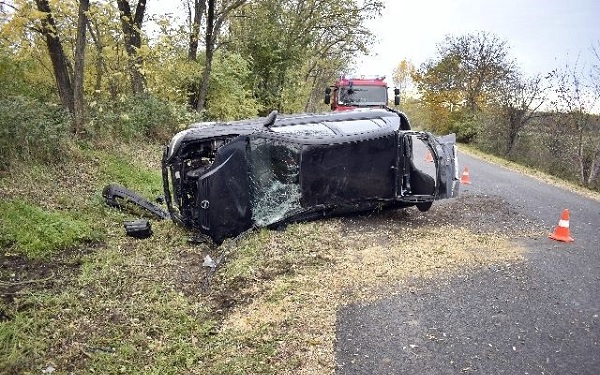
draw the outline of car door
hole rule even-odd
[[[456,197],[458,184],[455,138],[454,134],[441,137],[436,137],[431,133],[419,131],[402,131],[398,133],[397,186],[396,200],[405,202],[422,203],[431,202],[436,199]],[[433,155],[433,169],[426,161],[419,159],[425,155],[425,150]]]

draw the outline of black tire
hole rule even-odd
[[[424,212],[428,211],[431,207],[433,203],[434,202],[424,202],[426,203],[422,203],[416,204],[416,208],[417,207],[419,211]]]

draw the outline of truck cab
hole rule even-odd
[[[327,87],[325,91],[325,104],[330,104],[332,111],[340,111],[349,110],[357,108],[382,108],[388,106],[388,87],[385,81],[385,76],[356,76],[342,75],[332,87]],[[399,89],[394,89],[394,104],[399,106]]]

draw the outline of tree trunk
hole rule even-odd
[[[146,0],[139,0],[134,15],[132,15],[130,6],[128,0],[116,0],[120,14],[121,23],[125,41],[125,48],[129,58],[129,68],[131,79],[133,94],[143,94],[145,90],[145,80],[141,71],[143,60],[137,52],[141,45],[141,28],[146,6]]]
[[[74,103],[73,88],[71,82],[71,77],[69,71],[69,63],[65,54],[59,37],[54,19],[50,8],[48,0],[36,0],[36,5],[38,10],[47,14],[41,21],[41,32],[45,39],[51,61],[59,95],[63,108],[73,115],[74,112]]]
[[[586,170],[586,162],[584,153],[583,136],[583,130],[578,128],[578,134],[577,155],[579,163],[579,175],[580,183],[585,186],[587,181]]]
[[[205,55],[205,65],[202,77],[201,85],[198,93],[198,97],[195,109],[200,112],[205,109],[207,94],[208,96],[208,89],[211,71],[212,69],[212,61],[214,53],[215,41],[214,34],[215,36],[215,0],[208,0],[207,24],[206,28],[205,43],[206,48]]]
[[[207,7],[207,20],[205,40],[206,51],[205,54],[205,65],[202,77],[201,85],[199,89],[196,104],[194,108],[198,111],[201,111],[205,109],[209,86],[212,67],[212,63],[216,46],[217,35],[223,23],[231,12],[244,4],[248,0],[237,0],[232,2],[219,12],[219,17],[216,19],[215,0],[208,0]]]
[[[197,54],[202,16],[206,8],[206,0],[194,0],[194,15],[190,31],[188,51],[188,59],[191,61],[197,61]],[[196,109],[198,106],[199,93],[201,85],[200,86],[196,80],[190,84],[188,98],[188,103],[190,107]],[[204,81],[204,74],[201,80]],[[190,19],[192,18],[190,13]]]
[[[77,31],[75,51],[74,62],[74,79],[73,86],[74,110],[73,114],[74,124],[74,132],[78,133],[83,130],[85,119],[84,96],[84,88],[83,84],[84,78],[85,49],[86,45],[86,35],[87,13],[89,9],[89,0],[80,0],[79,3],[77,27]]]
[[[506,147],[505,156],[510,156],[512,152],[518,136],[525,123],[524,115],[523,111],[516,109],[510,108],[508,116],[508,134]]]
[[[597,150],[596,153],[595,157],[592,162],[590,168],[590,172],[588,176],[587,186],[591,186],[594,184],[600,173],[600,150]]]
[[[102,43],[100,39],[96,34],[92,20],[88,19],[87,25],[87,29],[93,42],[97,55],[95,63],[96,71],[94,87],[94,96],[98,98],[101,91],[103,78],[104,74],[104,66],[103,47]]]
[[[199,41],[199,37],[202,17],[206,8],[206,0],[194,0],[194,16],[192,21],[190,33],[189,38],[188,59],[195,61],[197,60],[197,53]]]

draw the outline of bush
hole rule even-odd
[[[46,104],[34,99],[17,96],[0,99],[0,157],[3,161],[0,169],[7,169],[16,161],[30,161],[53,162],[60,161],[63,157],[68,142],[70,138],[70,120],[68,114],[63,111],[61,107]]]
[[[458,116],[458,118],[452,122],[451,131],[456,133],[457,141],[467,143],[471,143],[477,136],[481,130],[480,120],[477,116],[469,115]]]
[[[87,131],[89,140],[112,139],[120,139],[128,141],[148,139],[163,142],[167,140],[177,132],[198,119],[198,115],[187,111],[185,107],[161,100],[151,95],[126,97],[116,102],[95,103],[91,104],[91,119]]]
[[[47,74],[46,68],[33,59],[21,59],[13,55],[14,51],[9,48],[4,47],[0,47],[0,99],[5,99],[17,96],[23,96],[36,99],[43,102],[55,100],[57,95],[56,88],[52,75]]]

